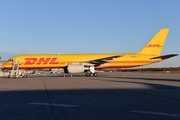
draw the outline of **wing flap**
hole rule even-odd
[[[97,59],[93,60],[85,61],[87,62],[83,62],[81,63],[86,64],[87,63],[88,64],[92,64],[94,66],[100,66],[102,64],[108,63],[110,61],[114,59],[122,56],[123,55],[116,55],[114,56],[113,56],[102,58]]]

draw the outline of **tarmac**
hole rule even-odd
[[[180,120],[180,73],[128,73],[118,72],[116,73],[99,73],[99,77],[87,77],[83,74],[78,74],[71,76],[67,74],[65,78],[61,75],[31,75],[26,78],[21,78],[15,79],[0,77],[0,120]]]

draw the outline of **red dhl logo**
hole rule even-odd
[[[163,47],[159,45],[161,44],[149,44],[145,47]]]
[[[33,65],[34,64],[39,65],[44,64],[42,65],[51,64],[59,64],[59,62],[55,61],[58,59],[56,58],[38,58],[40,59],[36,58],[25,58],[26,63],[25,61],[24,65]]]

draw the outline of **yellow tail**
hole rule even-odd
[[[168,34],[169,28],[162,28],[148,43],[140,50],[141,51],[137,53],[139,54],[143,54],[156,55],[160,55],[165,42],[166,38]]]

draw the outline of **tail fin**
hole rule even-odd
[[[156,55],[160,55],[166,39],[169,29],[170,28],[162,28],[148,43],[137,53],[140,54],[145,54]]]

